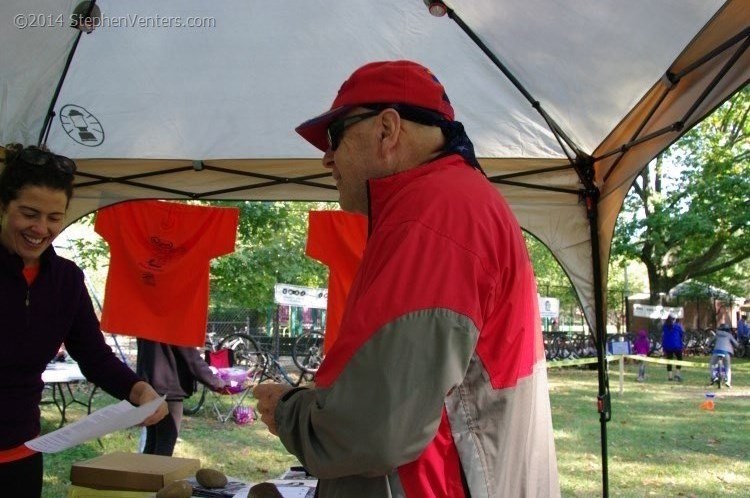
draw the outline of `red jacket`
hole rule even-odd
[[[504,200],[486,178],[455,154],[409,171],[369,182],[370,206],[370,234],[364,257],[348,299],[338,339],[317,374],[316,389],[295,392],[281,402],[275,413],[281,442],[320,480],[320,497],[368,497],[557,496],[559,492],[535,280],[520,228]]]

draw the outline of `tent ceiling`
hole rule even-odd
[[[750,11],[742,0],[600,0],[596,2],[465,0],[448,3],[519,83],[517,88],[451,19],[431,17],[421,0],[308,0],[300,3],[271,0],[198,1],[102,0],[103,25],[80,39],[55,106],[47,143],[52,150],[78,160],[79,172],[70,220],[123,199],[170,198],[278,200],[335,200],[337,196],[328,172],[320,165],[320,153],[294,134],[295,125],[327,108],[341,82],[359,65],[374,60],[406,58],[425,63],[442,80],[487,172],[511,204],[523,227],[549,246],[573,281],[590,324],[595,324],[595,274],[592,264],[592,238],[580,174],[590,166],[592,184],[601,194],[597,221],[604,272],[617,213],[635,175],[649,160],[750,78],[748,55],[741,47],[748,42]],[[78,32],[68,27],[31,27],[1,31],[0,142],[37,143],[53,95]],[[7,0],[0,7],[3,18],[36,23],[66,19],[78,2],[70,0]],[[583,156],[594,156],[594,163],[571,166],[572,147],[564,147],[531,102],[535,100]],[[736,35],[737,40],[672,85],[663,77],[668,71],[677,74]],[[621,153],[608,154],[626,144],[684,119],[687,128],[663,133]],[[189,18],[202,18],[203,28],[175,27]],[[726,63],[729,69],[714,83]]]

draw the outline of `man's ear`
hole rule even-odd
[[[387,108],[380,115],[380,120],[381,146],[391,150],[398,142],[398,140],[401,130],[400,122],[401,118],[397,111],[393,109]]]

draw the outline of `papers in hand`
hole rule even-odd
[[[72,447],[91,439],[119,430],[125,429],[143,422],[146,418],[154,413],[166,397],[160,397],[140,406],[135,407],[126,400],[103,408],[76,422],[25,443],[26,446],[36,451],[47,453],[55,453]]]

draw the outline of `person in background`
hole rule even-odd
[[[732,334],[731,328],[727,323],[722,323],[718,328],[716,334],[711,340],[713,347],[712,354],[709,365],[709,371],[711,379],[711,385],[722,380],[716,376],[719,358],[723,356],[726,373],[726,380],[725,384],[727,388],[731,388],[732,379],[731,368],[731,358],[734,353],[734,347],[738,347],[738,343]]]
[[[662,327],[662,347],[666,359],[673,359],[682,360],[683,356],[683,329],[678,318],[676,322],[674,316],[669,314]],[[672,364],[667,364],[668,380],[683,381],[680,372],[681,368],[680,364],[676,366],[676,373],[673,377]]]
[[[193,393],[196,380],[208,386],[215,391],[221,390],[226,383],[215,374],[201,356],[196,348],[175,346],[143,339],[137,339],[138,349],[136,373],[149,382],[160,395],[165,395],[170,416],[166,417],[156,424],[146,427],[146,439],[143,453],[168,456],[172,456],[181,425],[183,406],[183,400]]]
[[[0,336],[4,346],[0,349],[0,398],[7,404],[0,412],[0,488],[3,496],[36,497],[41,495],[43,480],[43,457],[23,445],[40,434],[40,403],[43,385],[41,376],[49,362],[55,358],[62,343],[69,355],[77,362],[86,378],[116,398],[128,400],[137,406],[158,398],[156,391],[119,360],[105,342],[84,281],[83,272],[72,262],[57,255],[51,244],[65,226],[64,219],[73,191],[75,163],[68,158],[37,148],[11,144],[5,148],[5,165],[0,175]],[[166,403],[161,403],[155,412],[143,421],[146,426],[162,420],[167,412]]]
[[[747,323],[747,319],[746,315],[742,315],[738,321],[736,330],[737,334],[737,338],[741,343],[747,344],[750,339],[750,327]]]
[[[644,329],[638,330],[637,336],[633,344],[636,355],[644,356],[648,356],[650,352],[651,346],[647,331]],[[639,363],[639,367],[637,381],[642,383],[645,379],[646,362],[642,360]]]
[[[279,384],[259,384],[254,391],[262,421],[318,480],[319,498],[354,497],[551,497],[560,496],[538,299],[534,274],[519,224],[504,199],[483,173],[461,122],[455,121],[453,108],[442,85],[429,69],[409,60],[368,63],[355,71],[341,87],[329,111],[300,125],[296,131],[324,153],[323,166],[330,169],[338,190],[341,209],[369,216],[369,235],[364,255],[348,297],[338,337],[317,372],[314,388],[295,389]]]

